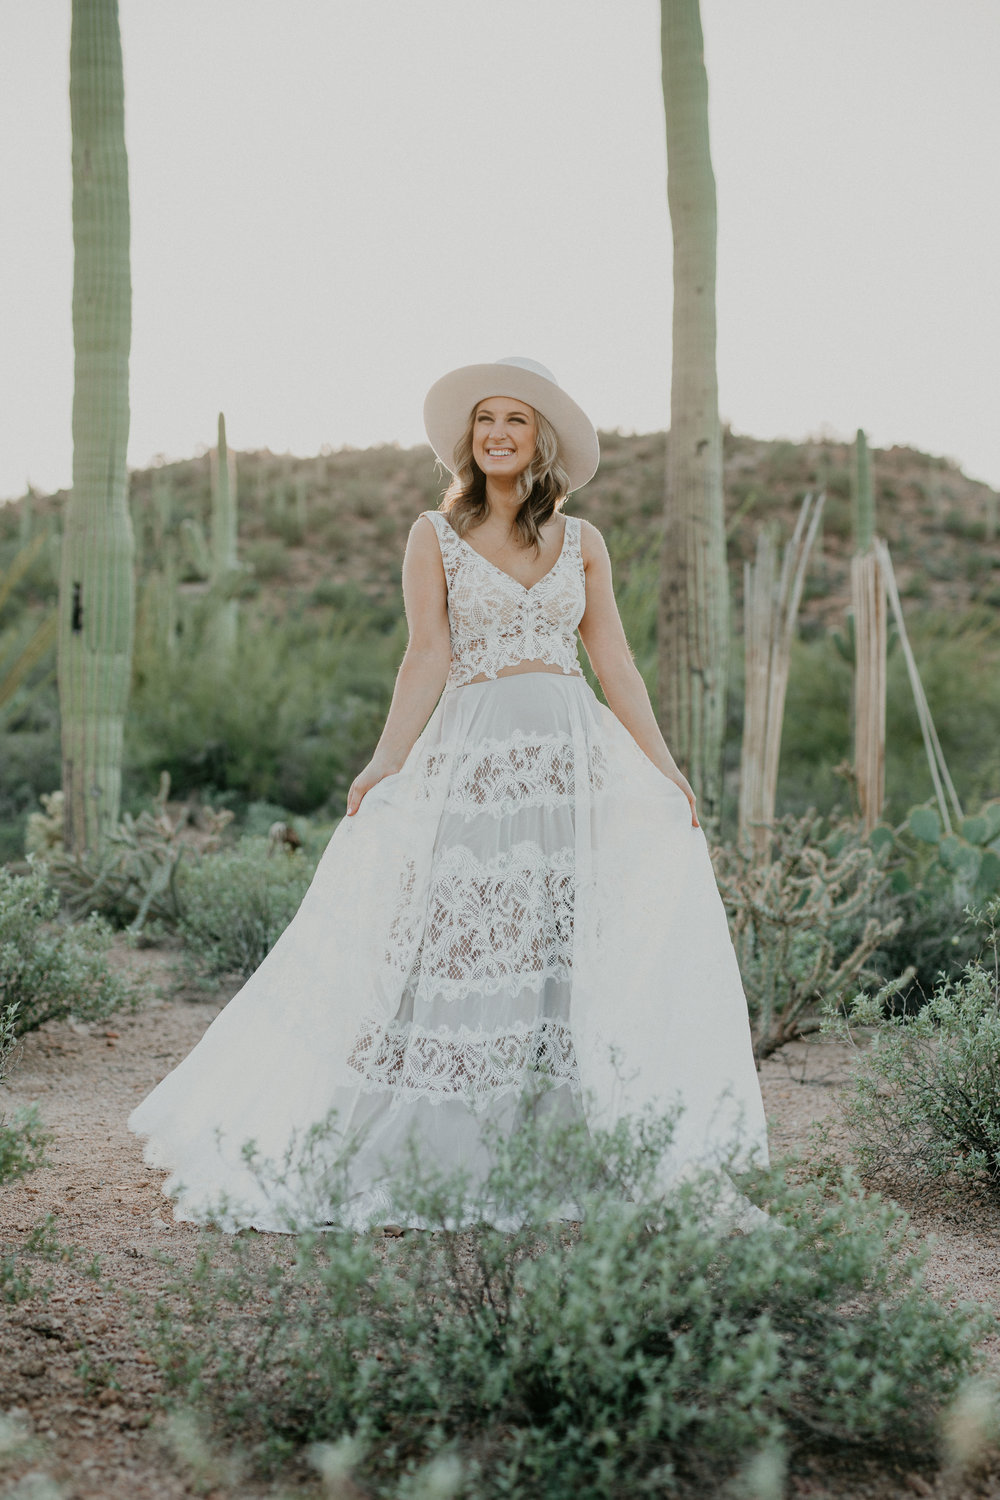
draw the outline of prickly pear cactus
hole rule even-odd
[[[124,717],[129,691],[134,615],[133,536],[127,500],[126,450],[129,424],[128,371],[131,326],[130,231],[122,59],[116,0],[73,0],[70,67],[74,260],[73,317],[75,359],[73,413],[73,483],[62,544],[58,662],[67,849],[96,848],[119,814]]]
[[[895,829],[884,823],[878,824],[867,837],[876,853],[888,853],[892,884],[897,892],[927,891],[932,884],[947,887],[958,901],[981,903],[1000,893],[1000,798],[983,805],[977,814],[963,818],[956,831],[946,832],[937,806],[930,803],[912,807],[902,825]]]

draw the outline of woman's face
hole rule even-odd
[[[473,428],[473,458],[487,476],[512,481],[527,468],[535,454],[537,430],[534,409],[508,396],[481,400],[475,409]]]

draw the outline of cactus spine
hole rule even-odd
[[[716,191],[710,156],[704,47],[698,0],[661,0],[661,36],[668,167],[667,188],[673,239],[673,299],[671,413],[666,476],[666,507],[659,637],[661,717],[666,738],[701,800],[703,821],[717,820],[720,811],[729,641],[729,605],[723,505],[722,441],[716,373]]]
[[[128,375],[131,323],[128,174],[124,135],[124,91],[117,0],[73,0],[70,67],[74,259],[73,318],[75,358],[73,412],[73,483],[62,546],[58,661],[65,810],[65,841],[68,849],[94,848],[119,817],[124,715],[128,698],[134,617],[133,536],[127,501],[126,450],[129,424]]]

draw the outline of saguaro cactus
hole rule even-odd
[[[673,307],[671,412],[666,481],[666,516],[659,637],[661,719],[667,740],[695,787],[705,822],[719,817],[729,640],[729,603],[725,551],[721,425],[719,420],[716,366],[716,194],[709,147],[706,77],[698,0],[661,0],[661,37],[668,168],[667,188],[673,239]]]
[[[885,798],[886,704],[887,696],[887,606],[885,581],[875,546],[875,520],[871,461],[864,432],[858,429],[855,450],[854,509],[855,551],[851,564],[851,591],[855,646],[854,717],[855,775],[860,809],[867,832],[879,821]]]
[[[236,648],[238,619],[238,603],[229,593],[237,565],[237,519],[235,466],[228,451],[224,416],[221,412],[218,417],[218,442],[212,472],[211,578],[214,596],[212,618],[212,628],[215,646],[223,662],[232,660]]]
[[[124,135],[124,91],[117,0],[73,0],[70,67],[74,258],[73,317],[75,368],[73,411],[73,483],[62,545],[58,658],[67,849],[94,847],[119,816],[124,716],[129,687],[134,614],[133,537],[127,501],[126,452],[129,422],[128,375],[131,323],[128,174]]]
[[[855,552],[860,554],[869,551],[873,545],[875,534],[875,514],[871,456],[867,444],[866,433],[858,428],[856,436],[852,493],[855,542]]]

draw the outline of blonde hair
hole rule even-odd
[[[569,476],[563,464],[555,427],[539,412],[533,408],[536,425],[536,445],[532,460],[515,481],[515,492],[521,502],[514,523],[522,544],[539,550],[541,528],[564,502],[569,490]],[[488,510],[485,474],[473,457],[473,439],[476,411],[474,406],[464,432],[454,450],[454,474],[439,507],[447,515],[455,531],[461,536],[485,520]]]

